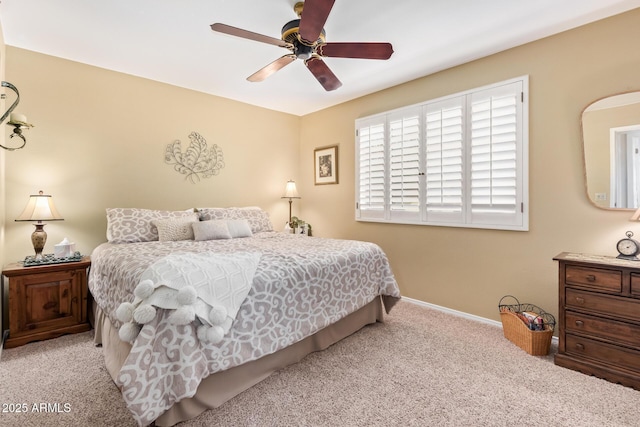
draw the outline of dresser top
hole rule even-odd
[[[552,259],[562,261],[571,261],[587,263],[607,265],[611,266],[611,265],[634,268],[640,268],[640,261],[634,261],[622,259],[612,256],[598,255],[567,252],[563,252]]]

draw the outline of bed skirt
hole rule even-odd
[[[376,297],[372,302],[355,312],[295,344],[272,354],[233,368],[213,374],[202,381],[195,396],[182,400],[171,407],[155,421],[155,426],[170,426],[195,417],[207,410],[217,408],[230,399],[263,380],[274,372],[299,361],[310,353],[324,349],[359,330],[366,325],[383,320],[383,297]],[[131,345],[119,339],[117,330],[95,302],[93,309],[95,334],[94,341],[102,345],[107,369],[114,381],[131,349]],[[384,301],[389,309],[390,301]]]

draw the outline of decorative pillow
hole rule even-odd
[[[159,241],[169,241],[192,240],[194,239],[194,232],[191,224],[198,222],[198,215],[192,212],[191,217],[177,218],[171,218],[159,220],[153,220],[152,224],[157,227],[158,237],[159,235]]]
[[[233,220],[238,219],[246,219],[249,223],[252,233],[255,233],[267,231],[273,231],[273,227],[267,212],[258,207],[231,207],[229,208],[197,208],[196,210],[199,214],[202,221],[217,219]]]
[[[196,241],[223,239],[231,239],[232,236],[225,220],[209,220],[207,221],[201,221],[192,223],[193,232]]]
[[[244,219],[238,220],[227,220],[226,223],[231,236],[233,238],[252,237],[252,231],[248,220]]]
[[[106,208],[107,220],[107,230],[106,234],[107,240],[111,243],[128,243],[152,241],[156,241],[159,239],[157,229],[152,223],[153,220],[172,218],[188,217],[192,217],[194,213],[193,209],[182,211],[169,211],[153,210],[133,208]]]

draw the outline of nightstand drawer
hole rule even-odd
[[[636,371],[640,370],[640,351],[628,348],[605,343],[595,340],[577,336],[570,334],[566,334],[566,353],[597,360],[606,360],[608,365],[615,365],[627,369],[631,369]]]
[[[582,309],[602,313],[609,317],[618,317],[636,321],[640,321],[640,300],[596,294],[590,292],[567,288],[565,296],[565,304],[567,309]]]
[[[591,288],[595,290],[612,293],[619,293],[622,289],[622,275],[620,271],[616,271],[604,269],[590,268],[569,265],[566,267],[565,278],[567,285],[574,285]]]
[[[637,325],[595,316],[587,315],[570,311],[566,311],[565,317],[567,333],[572,333],[590,335],[624,345],[636,346],[640,347],[640,325]]]

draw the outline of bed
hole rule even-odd
[[[127,406],[138,425],[174,425],[220,405],[283,367],[298,361],[311,352],[323,349],[369,324],[380,321],[401,296],[384,251],[373,243],[312,237],[275,232],[265,211],[259,208],[202,208],[183,211],[156,211],[137,209],[107,209],[107,242],[94,249],[89,277],[96,342],[102,345],[107,369],[121,391]],[[186,320],[176,316],[188,303],[172,296],[184,293],[182,287],[194,287],[199,291],[192,306],[194,315]],[[212,279],[225,289],[212,304],[196,284]],[[122,316],[129,304],[152,305],[155,311],[139,322],[142,316]],[[224,321],[206,317],[206,313],[219,312],[221,301],[226,301]],[[154,282],[154,294],[141,294],[142,285]],[[171,295],[168,306],[158,302],[157,296]],[[136,334],[122,337],[129,326]],[[185,279],[187,284],[171,285]],[[202,261],[192,265],[194,259]],[[217,334],[209,335],[216,328]]]

